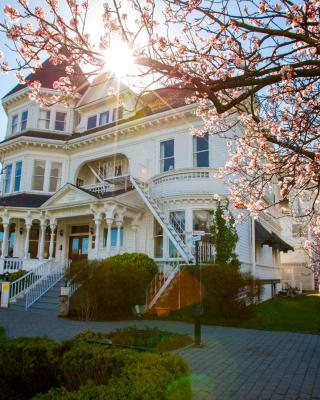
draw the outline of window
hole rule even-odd
[[[174,140],[172,139],[160,143],[160,171],[163,172],[174,169]]]
[[[49,190],[50,192],[54,192],[58,190],[61,184],[61,177],[62,167],[62,163],[56,162],[52,162],[51,164],[50,181],[49,186]]]
[[[306,238],[308,235],[308,226],[306,225],[295,223],[297,224],[292,224],[292,237],[297,238]]]
[[[43,189],[44,184],[45,168],[45,161],[41,160],[35,160],[34,162],[34,166],[32,184],[32,190],[37,190],[42,191]]]
[[[212,220],[212,218],[211,214],[209,210],[194,210],[193,213],[193,231],[203,231],[207,233],[210,233],[210,229]]]
[[[21,121],[21,131],[26,130],[27,128],[28,113],[27,109],[26,111],[22,112]]]
[[[170,212],[169,217],[171,223],[174,227],[176,231],[180,234],[183,241],[185,242],[185,211],[172,211],[174,212]],[[170,258],[174,258],[179,257],[179,254],[171,240],[169,240],[169,256]]]
[[[50,122],[51,112],[48,110],[41,110],[40,113],[40,128],[46,129],[50,129]]]
[[[112,121],[116,121],[122,119],[123,115],[123,106],[119,106],[119,107],[113,109],[112,117]]]
[[[115,228],[111,228],[111,246],[114,247],[116,246],[117,240],[117,232],[118,228],[114,227]],[[124,240],[123,226],[120,229],[120,246],[123,246]],[[106,247],[107,242],[108,228],[104,229],[104,247]]]
[[[76,186],[80,187],[84,185],[84,180],[80,178],[77,178],[76,182]]]
[[[91,129],[95,127],[96,127],[97,123],[97,115],[95,115],[90,117],[89,117],[87,121],[87,129]]]
[[[194,167],[208,167],[209,165],[209,139],[208,134],[203,135],[202,137],[198,136],[194,136],[193,139],[193,163]]]
[[[154,219],[154,257],[157,258],[162,258],[163,256],[163,230],[161,226],[158,222],[158,221]]]
[[[16,192],[20,191],[21,178],[22,170],[22,161],[17,161],[15,167],[15,174],[14,187],[14,191]]]
[[[100,113],[99,120],[99,125],[103,125],[108,123],[109,121],[109,111],[105,111],[107,112]]]
[[[65,126],[66,114],[65,112],[56,112],[55,126],[55,130],[63,131],[65,130]]]
[[[11,125],[11,133],[13,134],[17,133],[18,129],[18,115],[16,114],[17,115],[13,115]]]
[[[40,229],[39,223],[33,223],[30,230],[29,243],[29,255],[31,259],[33,259],[37,258],[38,252],[39,239]]]
[[[12,168],[12,164],[8,164],[6,167],[5,172],[4,189],[4,192],[7,193],[9,193],[11,188],[11,184]]]

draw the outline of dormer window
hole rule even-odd
[[[65,129],[66,113],[64,112],[56,112],[55,125],[55,130],[64,131]]]
[[[87,129],[91,129],[96,127],[97,123],[97,115],[92,115],[94,116],[89,117],[87,123]]]
[[[123,115],[123,106],[121,106],[113,109],[112,120],[113,122],[118,120],[122,119]]]
[[[18,114],[16,114],[12,116],[11,129],[11,133],[14,134],[18,132]]]
[[[27,109],[26,111],[22,112],[21,119],[21,131],[26,130],[27,128],[28,113]]]
[[[99,120],[99,125],[104,125],[108,123],[109,121],[109,111],[104,111],[106,112],[100,113]]]

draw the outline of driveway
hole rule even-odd
[[[202,400],[212,399],[221,400],[320,400],[320,336],[306,334],[262,331],[212,326],[203,326],[202,333],[204,346],[200,348],[190,347],[177,351],[190,365],[195,399]],[[87,327],[97,331],[111,331],[117,328],[134,324],[141,326],[153,326],[179,333],[193,334],[193,325],[185,323],[164,321],[91,322],[72,321],[58,318],[51,314],[38,314],[29,312],[0,309],[0,326],[5,326],[7,337],[48,335],[54,339],[59,340],[71,337]]]

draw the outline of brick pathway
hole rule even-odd
[[[177,351],[180,355],[188,361],[191,367],[195,399],[204,400],[320,400],[320,336],[303,334],[251,330],[210,326],[204,326],[203,331],[203,338],[204,346],[200,348],[188,348]],[[193,329],[192,325],[184,323],[161,321],[145,321],[111,322],[102,323],[92,322],[87,323],[60,319],[50,315],[39,314],[0,309],[0,326],[5,326],[7,337],[46,335],[58,340],[70,337],[83,329],[88,328],[99,331],[110,331],[122,326],[133,324],[141,326],[155,326],[181,333],[192,334]]]

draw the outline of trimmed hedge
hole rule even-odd
[[[136,305],[145,304],[146,289],[153,277],[157,272],[158,268],[155,262],[145,254],[135,253],[127,253],[102,260],[78,264],[76,263],[71,266],[70,276],[76,276],[76,280],[81,283],[81,287],[73,297],[71,301],[71,315],[85,319],[100,319],[105,320],[126,318],[132,316],[132,308]]]

